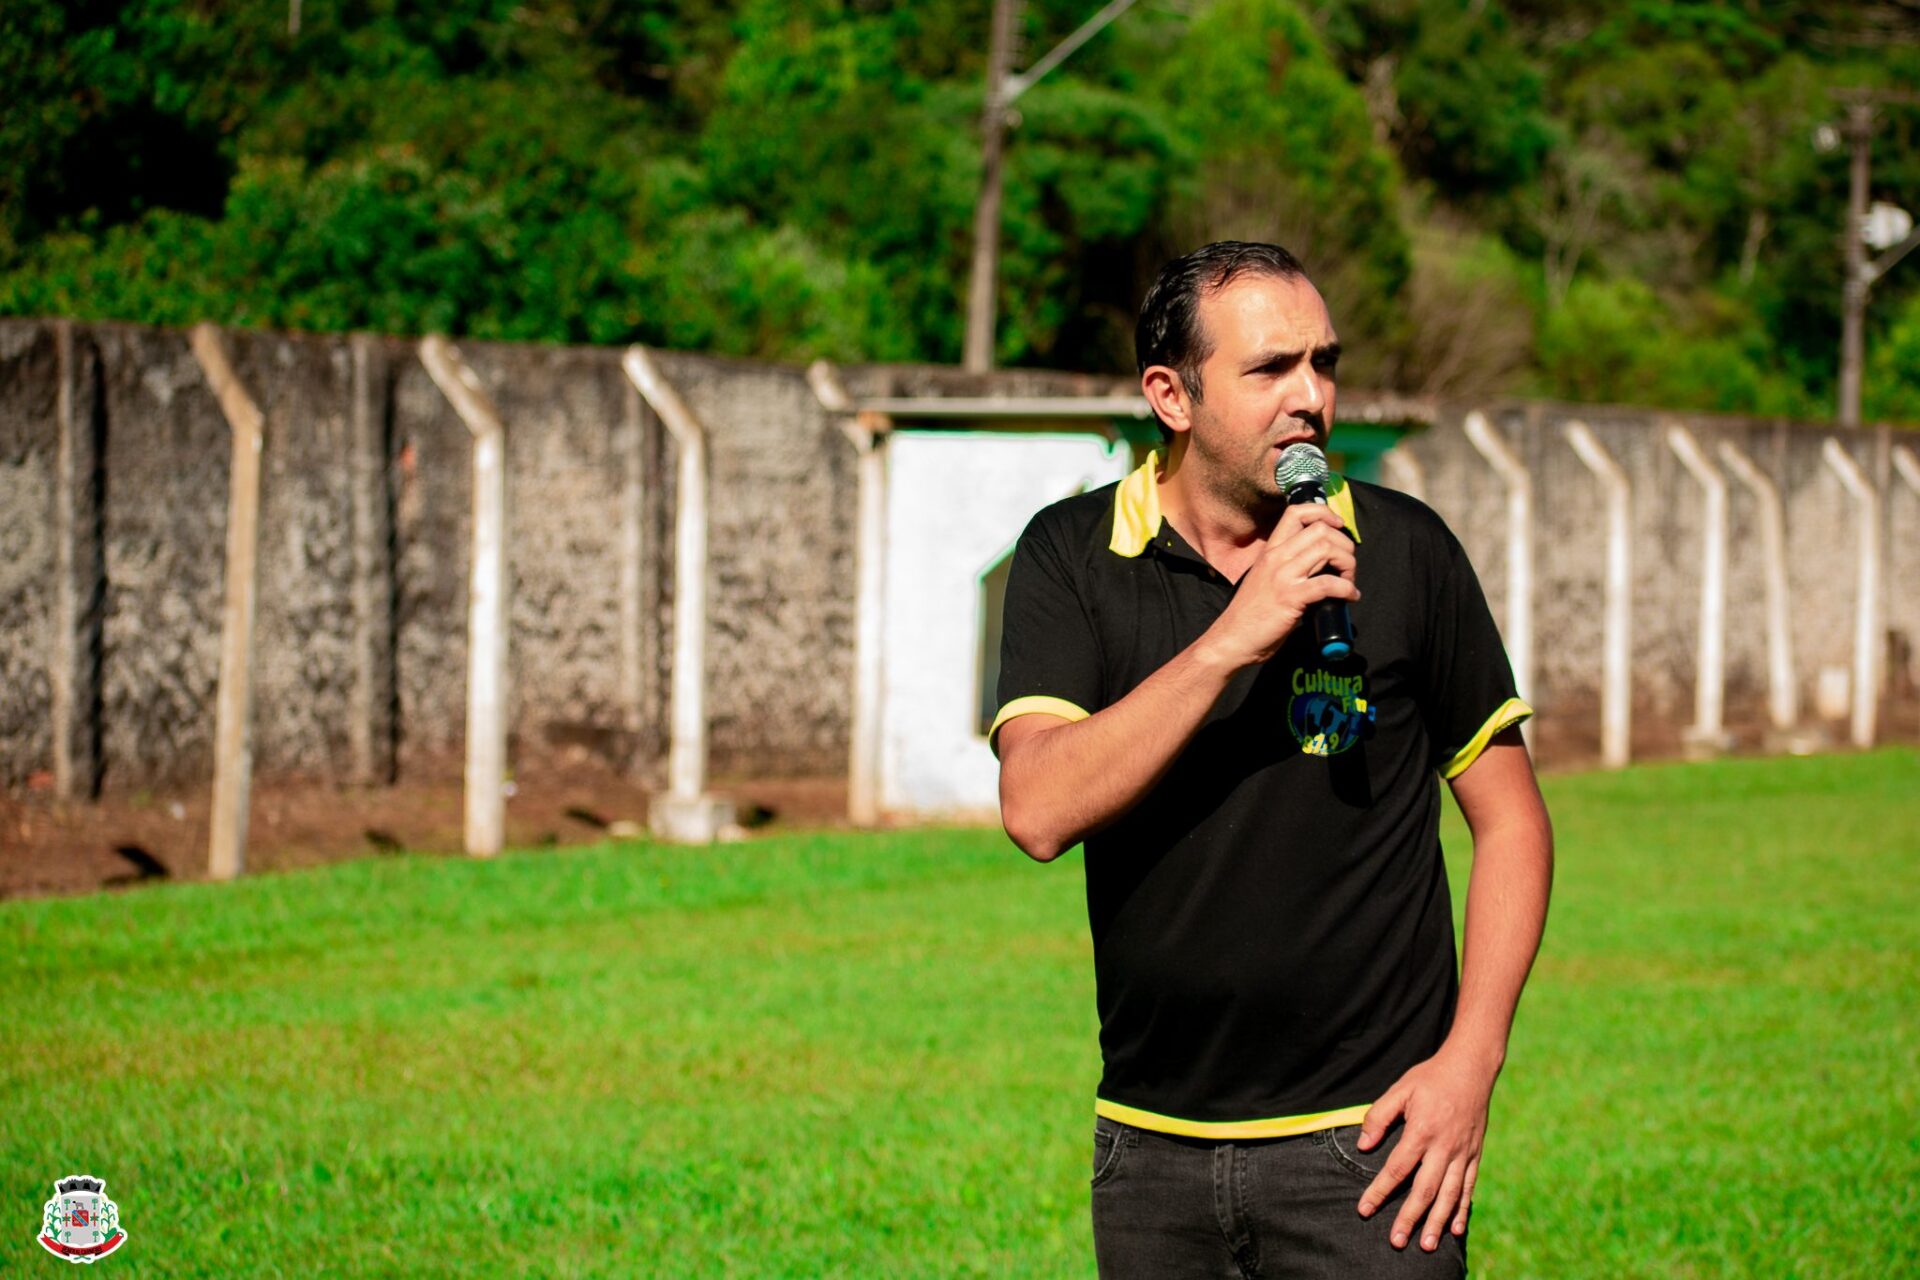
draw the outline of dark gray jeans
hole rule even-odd
[[[1101,1280],[1167,1280],[1174,1277],[1372,1279],[1376,1277],[1458,1278],[1466,1274],[1466,1239],[1451,1234],[1451,1219],[1434,1254],[1419,1247],[1424,1215],[1415,1223],[1408,1246],[1396,1251],[1390,1242],[1391,1227],[1413,1181],[1410,1176],[1369,1219],[1358,1215],[1357,1202],[1401,1137],[1398,1124],[1378,1147],[1363,1154],[1356,1149],[1360,1126],[1345,1126],[1287,1138],[1222,1142],[1165,1135],[1096,1117],[1092,1211],[1096,1256]]]

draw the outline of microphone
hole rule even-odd
[[[1326,458],[1319,448],[1308,442],[1297,442],[1283,450],[1275,470],[1275,481],[1290,506],[1303,501],[1326,505],[1325,487],[1330,474]],[[1323,659],[1331,661],[1349,657],[1354,650],[1351,620],[1346,600],[1329,598],[1317,602],[1309,609],[1315,642]],[[1329,566],[1320,570],[1323,574],[1336,572]]]

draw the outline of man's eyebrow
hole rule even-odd
[[[1246,360],[1244,368],[1249,372],[1276,366],[1289,366],[1299,361],[1306,353],[1300,350],[1281,351],[1276,350],[1258,352]]]
[[[1249,358],[1244,367],[1249,372],[1277,366],[1290,366],[1310,354],[1316,359],[1337,361],[1342,353],[1341,343],[1335,342],[1315,348],[1310,352],[1299,350],[1261,352]]]

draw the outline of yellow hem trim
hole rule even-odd
[[[1499,707],[1480,728],[1469,742],[1464,746],[1442,767],[1441,774],[1444,779],[1452,779],[1467,769],[1483,751],[1496,733],[1534,714],[1533,709],[1519,698],[1510,698]]]
[[[1072,722],[1088,719],[1090,712],[1069,701],[1051,696],[1031,695],[1014,699],[1000,709],[990,727],[987,736],[989,747],[997,753],[997,732],[1006,722],[1023,715],[1035,713],[1050,714]]]
[[[1157,490],[1158,451],[1152,451],[1142,465],[1129,474],[1116,488],[1110,550],[1124,557],[1137,557],[1142,553],[1158,531],[1162,520]]]
[[[1116,488],[1109,550],[1127,558],[1139,557],[1161,528],[1162,516],[1158,499],[1157,476],[1160,454],[1154,450],[1143,464],[1128,475]],[[1326,487],[1328,505],[1338,514],[1356,544],[1362,541],[1354,509],[1353,492],[1343,476],[1331,473]]]
[[[1342,1126],[1362,1123],[1370,1105],[1364,1104],[1317,1113],[1233,1122],[1199,1122],[1161,1115],[1096,1098],[1095,1107],[1096,1115],[1151,1131],[1192,1137],[1222,1139],[1248,1139],[1292,1136]]]

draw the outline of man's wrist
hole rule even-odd
[[[1230,678],[1244,666],[1251,665],[1249,661],[1238,659],[1224,648],[1210,630],[1202,635],[1186,650],[1186,655],[1201,672],[1214,676],[1223,682]]]
[[[1441,1052],[1483,1072],[1490,1079],[1496,1077],[1504,1066],[1506,1047],[1504,1038],[1469,1034],[1456,1030],[1443,1044]]]

